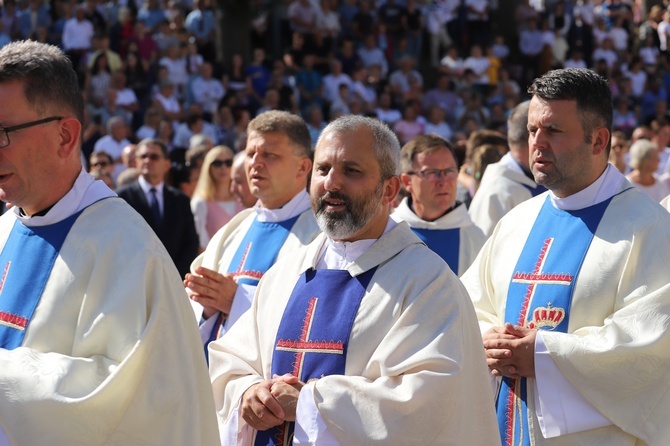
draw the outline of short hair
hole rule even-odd
[[[249,122],[247,129],[247,134],[254,132],[261,134],[274,133],[280,133],[286,135],[291,143],[296,154],[301,157],[312,159],[311,140],[309,130],[304,120],[298,116],[285,111],[273,110],[262,113]]]
[[[566,68],[551,71],[536,79],[528,89],[528,93],[543,100],[576,100],[578,117],[584,132],[587,136],[586,142],[590,142],[590,134],[596,127],[604,127],[611,133],[613,118],[613,103],[611,90],[606,79],[589,69],[575,68]],[[609,155],[610,145],[609,141],[605,152]]]
[[[528,123],[528,113],[530,101],[524,101],[512,109],[507,121],[507,139],[510,146],[523,144],[524,145],[528,144],[529,135],[527,123]]]
[[[643,161],[648,157],[650,153],[657,151],[658,149],[656,144],[648,140],[644,139],[640,139],[633,143],[629,149],[630,159],[629,164],[632,169],[639,169]]]
[[[317,148],[324,136],[332,133],[339,134],[351,133],[363,127],[369,129],[373,135],[373,149],[380,166],[381,176],[382,181],[390,178],[399,174],[400,156],[400,144],[398,139],[394,132],[384,123],[374,118],[367,117],[356,115],[345,115],[329,123],[322,132],[317,141]]]
[[[112,156],[107,152],[105,151],[93,151],[89,157],[89,160],[91,160],[95,157],[101,157],[105,158],[109,161],[110,165],[113,165],[114,163]]]
[[[490,145],[507,147],[507,138],[501,133],[494,130],[483,129],[472,132],[468,138],[466,145],[466,159],[472,160],[476,149],[480,146],[486,144],[490,144]]]
[[[28,103],[39,115],[58,114],[73,114],[82,124],[84,120],[84,102],[77,75],[68,57],[58,47],[33,41],[18,41],[9,43],[0,49],[0,83],[19,81],[24,82],[24,94]]]
[[[419,135],[408,142],[401,148],[400,169],[402,173],[407,173],[413,170],[413,164],[417,155],[421,153],[431,154],[439,150],[446,149],[451,153],[456,161],[456,155],[452,146],[447,140],[435,134],[427,134],[425,135]]]
[[[108,133],[111,133],[116,126],[121,124],[125,126],[125,121],[122,117],[118,116],[114,116],[108,119],[106,127]]]
[[[167,147],[165,143],[158,139],[154,138],[145,138],[138,143],[136,150],[139,151],[143,147],[151,145],[155,145],[159,147],[165,159],[169,158],[169,152]]]

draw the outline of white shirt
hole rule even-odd
[[[68,19],[63,27],[62,43],[65,50],[86,50],[91,48],[91,41],[94,34],[94,29],[92,23],[85,19],[80,22],[75,18]]]
[[[129,140],[125,138],[119,141],[115,140],[111,135],[105,135],[96,142],[94,146],[94,151],[103,151],[109,154],[115,160],[120,159],[122,154],[123,148],[132,143]]]

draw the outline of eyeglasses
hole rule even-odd
[[[157,161],[164,158],[164,157],[158,154],[153,153],[151,154],[145,154],[147,153],[139,155],[139,158],[143,160],[148,158],[149,160],[153,161]]]
[[[442,177],[449,180],[453,179],[457,177],[458,171],[456,168],[448,168],[446,169],[428,169],[417,172],[407,172],[407,174],[420,176],[423,179],[429,181],[435,181]]]
[[[225,166],[230,168],[232,166],[233,162],[233,160],[231,159],[227,159],[225,160],[216,160],[211,163],[211,166],[214,167],[219,168],[225,165]]]
[[[15,131],[46,123],[53,121],[59,121],[65,118],[58,116],[50,117],[30,122],[9,127],[0,127],[0,148],[5,148],[10,144],[9,133]]]

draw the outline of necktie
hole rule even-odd
[[[157,198],[157,190],[153,186],[150,190],[150,208],[155,221],[158,226],[160,226],[162,222],[162,218]]]

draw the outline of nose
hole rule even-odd
[[[341,189],[341,179],[339,173],[335,169],[331,168],[325,176],[323,183],[325,190],[330,191],[337,191]]]

